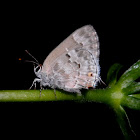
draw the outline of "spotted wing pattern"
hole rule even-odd
[[[99,46],[99,42],[98,37],[95,30],[94,29],[91,25],[87,25],[77,30],[72,34],[65,40],[55,49],[50,54],[45,60],[43,65],[42,72],[47,74],[50,80],[50,84],[52,88],[58,88],[71,92],[75,92],[80,93],[80,89],[84,88],[86,89],[90,87],[95,87],[99,78],[100,73],[99,60],[99,53],[100,55]]]

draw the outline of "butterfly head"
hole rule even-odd
[[[42,65],[38,65],[37,67],[34,67],[34,72],[37,77],[37,79],[36,77],[33,83],[39,82],[40,84],[41,89],[43,87],[50,86],[50,81],[47,74],[43,72],[42,71]]]

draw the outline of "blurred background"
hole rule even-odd
[[[41,64],[51,51],[73,32],[77,29],[85,25],[90,24],[94,27],[99,37],[100,43],[100,56],[101,76],[103,81],[106,82],[106,76],[110,66],[115,63],[120,63],[124,66],[121,71],[121,74],[140,59],[139,46],[139,33],[140,29],[139,13],[137,5],[117,3],[111,3],[111,5],[100,3],[102,4],[94,4],[90,6],[88,2],[86,7],[75,6],[75,3],[69,3],[73,5],[69,7],[65,6],[55,8],[54,5],[33,3],[24,4],[10,3],[6,3],[1,10],[1,26],[0,61],[1,67],[0,72],[1,76],[0,85],[0,90],[17,90],[21,89],[24,90],[29,89],[35,77],[32,63],[26,63],[25,60],[33,60],[24,50],[28,50]],[[109,139],[114,139],[114,135],[116,138],[124,139],[118,125],[115,120],[115,116],[112,110],[104,105],[95,103],[89,103],[61,102],[52,102],[48,103],[44,102],[40,103],[0,103],[1,113],[1,117],[5,118],[5,113],[16,122],[16,118],[23,118],[20,120],[28,120],[31,124],[31,126],[39,125],[43,123],[45,127],[49,128],[55,133],[61,125],[63,127],[62,132],[68,135],[72,132],[71,137],[76,133],[77,138],[82,132],[83,137],[98,137],[98,140],[105,136]],[[127,112],[132,124],[132,127],[138,134],[140,130],[139,121],[140,113],[137,111],[133,111],[127,108]],[[21,125],[25,125],[22,121],[20,121]],[[33,117],[36,120],[34,125]],[[12,122],[8,118],[8,123]],[[36,130],[42,129],[37,127]],[[79,134],[78,130],[80,130],[80,134]]]

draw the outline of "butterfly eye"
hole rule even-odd
[[[91,72],[89,72],[88,75],[89,77],[93,77],[93,73]]]

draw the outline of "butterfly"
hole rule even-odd
[[[87,89],[90,87],[95,88],[98,82],[101,78],[100,77],[99,54],[100,55],[99,45],[99,41],[98,36],[94,28],[90,25],[85,26],[78,29],[74,32],[55,48],[48,56],[45,60],[42,66],[40,64],[36,67],[34,67],[34,71],[37,78],[34,79],[32,86],[35,85],[35,87],[37,82],[41,84],[40,85],[41,89],[45,87],[50,87],[54,89],[59,88],[57,89],[62,89],[65,91],[77,93],[81,94],[81,89]]]

